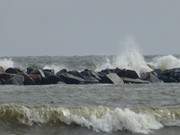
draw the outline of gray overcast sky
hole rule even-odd
[[[114,54],[117,52],[117,48],[121,48],[119,42],[129,35],[134,37],[145,54],[180,54],[180,0],[0,0],[0,56],[29,55],[69,55],[110,54]]]

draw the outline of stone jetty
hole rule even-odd
[[[161,82],[170,83],[175,83],[180,82],[180,68],[177,68],[163,71],[159,69],[157,69],[151,72],[146,72],[139,75],[134,71],[132,70],[116,68],[114,69],[105,69],[98,72],[93,71],[88,69],[86,69],[82,71],[68,71],[67,69],[63,69],[56,73],[55,73],[53,69],[40,69],[28,67],[26,71],[20,70],[22,69],[12,67],[7,69],[6,70],[1,67],[0,68],[0,84],[3,85],[9,84],[16,85],[38,85],[59,84],[99,84],[97,83],[106,84],[111,84],[120,85],[124,83],[134,83],[138,84],[155,83]]]

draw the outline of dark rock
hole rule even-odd
[[[11,74],[20,74],[24,72],[22,71],[18,68],[9,68],[4,72]]]
[[[14,76],[12,75],[14,74],[4,73],[0,73],[0,78],[2,78],[6,80]]]
[[[13,74],[6,73],[2,73],[1,72],[0,77],[1,84],[10,84],[19,85],[23,85],[24,83],[24,76],[23,75]]]
[[[0,85],[3,85],[4,83],[0,78]]]
[[[123,85],[124,83],[122,79],[115,73],[110,73],[106,75],[108,76],[107,77],[111,83],[118,85]]]
[[[64,69],[60,70],[60,71],[56,73],[56,76],[61,80],[58,80],[67,84],[84,84],[85,80],[82,78],[81,77],[80,73],[77,71],[68,71],[65,69]]]
[[[132,70],[128,70],[122,69],[124,70],[117,68],[115,69],[111,69],[101,70],[103,71],[99,72],[100,76],[104,77],[108,75],[109,74],[115,74],[119,76],[123,81],[125,83],[149,83],[149,81],[145,81],[140,79],[136,72]],[[115,80],[118,78],[114,76],[116,75],[112,75],[116,78]],[[108,82],[107,78],[105,78],[107,82]],[[113,79],[112,76],[111,78]]]
[[[84,83],[84,79],[81,78],[77,76],[75,76],[67,72],[59,72],[56,74],[59,79],[59,81],[61,81],[67,84],[83,84]]]
[[[6,84],[21,85],[25,84],[24,83],[24,79],[23,75],[15,75],[13,76],[9,79],[6,81]]]
[[[45,75],[45,77],[52,76],[56,75],[55,74],[55,71],[51,69],[44,69],[43,71]]]
[[[34,70],[29,74],[33,75],[31,74],[38,75],[39,75],[43,78],[45,78],[46,77],[43,71],[44,70],[38,69]]]
[[[61,75],[63,73],[67,73],[67,70],[65,69],[63,69],[56,73],[57,76]]]
[[[139,79],[136,79],[130,78],[122,77],[122,79],[124,82],[125,83],[131,83],[142,84],[146,84],[150,82],[148,81],[143,80]]]
[[[138,74],[134,71],[133,70],[129,70],[123,69],[124,70],[117,68],[116,67],[115,72],[119,77],[125,77],[134,79],[138,79],[139,78]]]
[[[170,76],[161,75],[159,79],[161,79],[163,82],[168,83],[173,83],[178,82],[176,79]]]
[[[85,69],[85,70],[81,72],[82,79],[83,78],[86,82],[87,83],[100,83],[101,79],[98,74],[98,73],[95,72],[87,69]]]
[[[101,78],[100,83],[110,84],[114,83],[107,77],[107,74],[99,73],[99,77]],[[110,74],[111,74],[111,73],[110,72]],[[113,74],[113,73],[112,72],[112,74]]]
[[[149,81],[153,83],[157,83],[164,82],[158,78],[158,74],[155,72],[145,72],[147,73],[142,73],[140,78],[143,80]]]
[[[28,67],[27,70],[27,74],[31,74],[35,69],[31,67]]]
[[[49,75],[51,76],[47,76],[47,77],[42,79],[42,84],[47,84],[45,85],[50,84],[57,84],[60,80],[60,78],[54,75]]]
[[[121,69],[118,68],[114,69],[107,69],[103,70],[100,72],[98,73],[102,74],[100,75],[105,74],[103,75],[111,73],[115,73],[120,77],[125,77],[134,79],[138,79],[139,77],[137,73],[135,71],[131,70]]]
[[[158,76],[158,78],[164,82],[168,83],[179,82],[180,82],[180,68],[173,68],[175,69],[170,69],[162,71],[161,70],[157,70],[153,71],[156,72]]]
[[[0,73],[0,80],[2,84],[7,84],[7,82],[11,77],[12,79],[13,75],[8,73]]]
[[[68,73],[74,76],[82,78],[82,76],[78,71],[74,70],[72,71],[68,71]]]
[[[23,74],[24,78],[24,85],[35,85],[36,83],[34,79],[33,81],[33,78],[27,74]]]
[[[43,71],[43,70],[40,69],[38,70],[42,78],[45,78],[46,77]]]
[[[101,71],[100,70],[99,74],[104,75],[106,75],[110,73],[115,73],[115,69],[105,69]]]
[[[1,65],[0,67],[0,73],[4,73],[5,71],[3,67]]]
[[[42,83],[42,78],[40,74],[29,74],[29,79],[31,78],[33,80],[32,83],[33,81],[35,85],[41,85]],[[29,80],[29,81],[30,81],[31,80]]]
[[[40,84],[40,80],[42,79],[36,79],[39,77],[35,77],[36,75],[31,74],[29,75],[20,70],[21,69],[15,68],[8,68],[6,71],[6,73],[13,74],[22,75],[24,79],[23,83],[25,84],[23,85],[29,85]],[[41,74],[40,73],[37,69],[37,74]],[[14,79],[13,77],[12,81],[16,79],[17,78]],[[32,77],[33,75],[33,79]]]

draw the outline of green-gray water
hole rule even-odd
[[[46,134],[51,135],[60,135],[62,134],[67,135],[71,134],[106,135],[135,135],[144,134],[161,135],[165,134],[172,135],[178,134],[180,130],[179,126],[180,124],[180,84],[176,83],[176,84],[155,83],[153,84],[127,84],[122,86],[101,84],[85,85],[70,85],[62,84],[38,86],[25,86],[3,85],[0,86],[0,134],[5,135],[42,135]],[[11,60],[2,58],[0,63],[6,65],[13,65],[25,68],[28,64],[33,64],[42,67],[48,66],[50,67],[63,68],[83,70],[83,69],[87,68],[95,70],[103,65],[106,65],[113,64],[113,57],[101,56],[89,56],[85,57],[27,57],[11,58]],[[149,57],[145,60],[151,62],[152,58]],[[107,57],[109,63],[107,64]]]

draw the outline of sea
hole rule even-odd
[[[180,83],[152,83],[150,84],[126,84],[122,85],[104,84],[72,85],[63,84],[49,85],[28,85],[30,86],[4,85],[0,85],[0,135],[145,135],[180,135]],[[31,66],[47,69],[53,69],[57,72],[62,69],[75,70],[81,71],[85,69],[90,69],[96,71],[108,68],[115,68],[117,67],[135,70],[139,75],[143,72],[147,72],[157,68],[164,70],[165,69],[177,68],[180,67],[180,60],[178,55],[166,55],[144,56],[139,51],[133,50],[120,55],[105,56],[37,56],[15,57],[0,57],[0,66],[4,67],[5,69],[9,67],[17,67],[26,70],[26,67]]]

